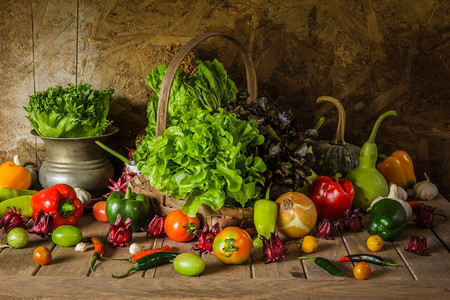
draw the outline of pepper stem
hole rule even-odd
[[[339,178],[340,179],[342,175],[341,173],[337,173],[336,175],[335,173],[334,180],[336,182],[338,182]]]
[[[111,274],[111,278],[118,279],[120,279],[128,276],[131,272],[131,271],[135,270],[135,267],[133,266],[129,268],[124,274],[120,275],[115,275]]]
[[[123,197],[125,200],[128,200],[132,198],[132,192],[130,187],[127,187],[126,191]]]
[[[61,200],[58,206],[58,213],[64,217],[68,217],[75,209],[75,207],[72,202],[68,199],[65,199]]]
[[[316,124],[314,128],[315,130],[319,130],[320,126],[321,127],[325,120],[325,117],[324,116],[320,117],[320,118]]]
[[[332,103],[337,109],[338,111],[338,123],[335,138],[334,138],[330,140],[330,144],[339,145],[345,145],[346,143],[344,140],[345,126],[346,120],[346,116],[344,108],[340,102],[335,98],[327,96],[322,96],[317,99],[317,103],[323,102],[324,101]]]
[[[221,255],[227,257],[231,257],[233,253],[234,252],[239,250],[239,249],[235,244],[235,240],[232,238],[226,238],[225,241],[225,246],[221,249],[225,252],[229,252],[226,254],[222,254],[221,252]]]
[[[96,144],[106,151],[120,160],[125,163],[130,163],[130,160],[129,160],[125,157],[114,150],[110,148],[104,144],[99,141],[95,141]]]
[[[367,142],[372,143],[376,142],[375,141],[375,138],[379,127],[381,123],[386,117],[391,116],[397,116],[397,115],[396,111],[391,110],[386,112],[379,117],[375,123],[371,133]]]

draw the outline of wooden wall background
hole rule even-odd
[[[395,109],[399,115],[383,121],[376,140],[380,152],[388,154],[397,149],[407,150],[414,159],[418,180],[423,180],[426,171],[445,196],[450,194],[449,121],[449,48],[450,26],[449,1],[435,0],[364,1],[278,0],[172,0],[166,1],[144,0],[1,0],[0,5],[0,161],[6,161],[18,152],[22,160],[31,160],[41,164],[45,156],[44,144],[30,134],[31,128],[23,110],[29,95],[52,86],[86,82],[99,89],[111,86],[116,90],[110,116],[121,131],[110,144],[121,152],[125,152],[125,146],[133,147],[135,137],[146,125],[146,104],[152,92],[145,82],[146,74],[165,60],[165,48],[172,43],[184,43],[200,33],[216,31],[232,35],[244,44],[254,58],[260,87],[283,106],[292,109],[304,129],[312,127],[322,114],[328,119],[321,130],[321,138],[328,139],[334,135],[337,118],[337,112],[329,106],[315,104],[317,96],[328,95],[341,99],[347,113],[346,141],[360,145],[366,140],[377,117],[386,110]],[[200,57],[204,59],[217,57],[224,63],[232,78],[239,84],[243,82],[242,66],[236,50],[226,41],[216,38],[199,45]]]

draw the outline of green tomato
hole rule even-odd
[[[11,247],[19,249],[19,248],[23,248],[27,245],[29,238],[28,234],[26,230],[22,228],[17,227],[12,229],[11,229],[7,235],[7,242]]]
[[[205,268],[205,264],[202,258],[199,256],[195,254],[191,253],[182,253],[175,258],[173,263],[175,270],[179,273],[183,275],[192,276],[198,275],[203,272]]]
[[[80,229],[74,226],[68,225],[61,225],[55,229],[51,235],[52,239],[53,242],[58,245],[61,246],[67,247],[74,246],[79,243],[82,239],[82,234]]]

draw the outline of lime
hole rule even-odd
[[[29,239],[27,231],[25,229],[18,227],[11,229],[7,235],[7,242],[11,247],[19,249],[20,248],[24,248],[27,244]]]

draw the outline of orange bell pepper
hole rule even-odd
[[[391,156],[387,157],[384,155],[379,155],[383,160],[376,165],[377,170],[383,175],[388,183],[393,183],[404,188],[404,189],[411,188],[415,185],[416,181],[416,176],[415,176],[413,163],[411,158],[406,151],[398,150],[393,152]]]
[[[30,173],[26,170],[24,166],[15,163],[11,161],[7,161],[0,166],[0,187],[4,188],[17,189],[27,189],[31,186],[32,180]]]

